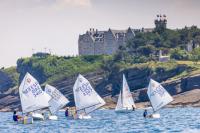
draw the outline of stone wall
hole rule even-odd
[[[105,49],[104,42],[105,41],[96,41],[94,44],[94,53],[95,55],[99,55],[103,53],[104,53],[104,47]]]
[[[126,30],[114,30],[110,29],[107,31],[100,31],[92,29],[91,29],[84,34],[83,35],[79,35],[78,48],[79,46],[79,55],[96,55],[105,54],[110,55],[116,52],[118,49],[120,45],[125,45],[127,41],[135,36],[133,29],[129,28]]]
[[[79,50],[79,54],[82,55],[94,55],[94,48],[95,50],[94,45],[94,39],[93,41],[89,34],[84,34],[86,35],[79,36],[79,42],[78,40],[79,46],[78,44]]]
[[[116,47],[116,43],[115,38],[110,29],[108,32],[105,32],[105,52],[104,53],[108,55],[112,54],[116,48],[114,47]]]

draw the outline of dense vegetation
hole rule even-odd
[[[168,54],[170,55],[172,59],[181,60],[196,60],[200,59],[200,50],[198,49],[195,50],[191,52],[188,52],[184,49],[186,49],[188,43],[192,41],[193,44],[200,44],[200,30],[195,26],[190,27],[190,28],[186,27],[182,29],[173,30],[167,29],[163,29],[163,31],[158,33],[155,29],[153,32],[142,32],[136,33],[135,37],[132,39],[128,41],[126,46],[121,46],[116,56],[117,61],[118,60],[123,60],[127,63],[143,63],[148,61],[157,60],[159,52],[159,50],[162,50],[164,54]]]
[[[101,60],[107,56],[90,56],[70,57],[62,57],[47,55],[49,56],[41,57],[33,56],[29,58],[23,58],[18,60],[17,63],[17,70],[20,74],[20,82],[26,73],[27,72],[31,73],[33,76],[37,77],[38,81],[40,81],[40,83],[43,83],[47,81],[50,82],[56,80],[62,79],[64,77],[80,73],[83,73],[96,70],[99,69],[102,64]]]

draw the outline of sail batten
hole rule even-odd
[[[151,78],[148,88],[147,93],[150,100],[150,102],[154,111],[154,112],[159,110],[159,109],[163,107],[169,103],[173,101],[173,99],[170,95],[164,88],[162,85],[152,79]]]
[[[105,102],[96,92],[91,85],[88,80],[81,75],[79,73],[79,75],[74,85],[73,89],[74,97],[76,108],[77,112],[81,114],[81,113],[85,113],[87,114],[97,109],[105,104]]]

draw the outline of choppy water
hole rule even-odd
[[[132,133],[136,132],[137,133],[150,132],[154,133],[161,132],[183,132],[187,133],[192,132],[200,132],[200,108],[168,108],[160,110],[161,118],[159,119],[144,119],[142,116],[143,110],[138,110],[132,113],[126,114],[117,114],[112,110],[98,110],[92,113],[91,115],[93,118],[89,120],[67,120],[64,116],[64,112],[59,112],[58,117],[59,115],[59,121],[51,121],[49,120],[40,122],[38,121],[33,124],[26,125],[14,123],[12,120],[12,113],[0,113],[0,133],[58,133],[104,133]]]

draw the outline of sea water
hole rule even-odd
[[[92,113],[91,112],[92,119],[82,120],[74,120],[66,119],[63,112],[58,113],[59,120],[55,121],[48,120],[44,121],[36,121],[32,124],[22,125],[24,124],[18,124],[12,121],[12,112],[6,112],[8,113],[0,112],[0,133],[108,133],[150,133],[157,133],[161,132],[165,133],[172,132],[182,132],[186,133],[195,132],[200,133],[200,108],[186,107],[188,108],[166,108],[159,111],[161,118],[157,119],[147,119],[143,118],[143,110],[137,110],[130,113],[117,113],[113,110],[98,110]]]

